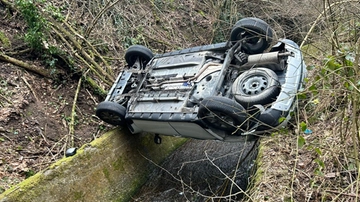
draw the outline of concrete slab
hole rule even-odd
[[[153,142],[154,135],[133,135],[127,130],[119,128],[106,133],[91,143],[85,145],[78,149],[76,155],[62,159],[52,165],[47,169],[27,179],[6,191],[0,195],[0,202],[19,202],[32,201],[41,202],[56,201],[60,202],[77,201],[99,201],[103,202],[112,201],[128,201],[136,190],[146,181],[148,175],[155,163],[159,163],[165,159],[169,154],[186,141],[184,138],[168,137],[163,136],[163,143],[158,145]]]

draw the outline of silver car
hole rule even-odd
[[[155,55],[146,47],[138,45],[131,46],[125,53],[125,59],[128,65],[120,73],[104,101],[97,106],[96,115],[102,120],[113,125],[126,125],[132,133],[148,132],[155,134],[155,142],[161,143],[160,135],[177,136],[208,140],[233,141],[240,141],[253,140],[272,131],[286,126],[295,107],[296,95],[301,88],[306,74],[306,67],[299,46],[293,41],[286,39],[280,40],[270,48],[273,37],[273,31],[267,23],[257,18],[243,18],[235,24],[230,34],[230,40],[226,42],[196,47]]]

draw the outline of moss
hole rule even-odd
[[[104,168],[103,171],[103,173],[106,179],[110,182],[111,181],[110,174],[109,170],[106,168]]]
[[[264,173],[264,169],[262,166],[262,160],[264,157],[264,151],[265,153],[267,149],[265,144],[264,143],[264,139],[267,139],[265,138],[264,138],[260,140],[260,143],[258,147],[258,151],[257,156],[255,160],[254,165],[252,168],[251,174],[252,173],[253,173],[251,176],[251,180],[248,185],[247,190],[247,196],[251,196],[254,192],[256,192],[259,185],[262,181],[262,180]],[[243,201],[252,201],[251,198],[247,198],[248,200],[243,199],[245,200]]]
[[[83,199],[84,194],[83,193],[82,191],[81,191],[76,192],[75,190],[74,195],[73,199],[75,200],[78,200]]]
[[[124,168],[124,162],[123,158],[119,157],[117,160],[112,163],[112,167],[113,166],[115,171],[119,171],[118,170],[122,171],[126,170]]]
[[[148,175],[150,171],[149,171],[132,181],[132,183],[128,185],[130,191],[129,191],[125,194],[120,195],[117,199],[114,200],[117,202],[121,202],[130,201],[132,197],[133,196],[139,191],[142,185],[146,182],[147,178]]]
[[[6,35],[2,32],[0,30],[0,41],[4,48],[9,48],[11,47],[11,43],[8,37],[6,37]]]
[[[180,141],[176,141],[175,143],[172,151],[176,149],[182,145],[190,139],[182,138]]]
[[[253,181],[254,185],[256,185],[260,183],[263,175],[264,171],[262,167],[262,160],[264,157],[264,151],[266,151],[266,146],[261,143],[260,143],[258,151],[258,155],[255,161],[255,164],[254,168],[255,170],[253,178],[254,178]]]
[[[102,148],[106,146],[105,144],[104,146],[104,140],[108,138],[108,136],[113,135],[116,131],[117,130],[112,130],[105,134],[104,135],[88,144],[84,144],[81,148],[77,149],[76,154],[76,155],[69,157],[65,157],[61,159],[49,166],[49,169],[53,169],[57,168],[61,165],[63,164],[67,164],[71,166],[72,165],[67,163],[67,162],[71,162],[74,158],[79,158],[83,160],[91,160],[91,158],[92,154],[89,152],[85,152],[86,149],[92,147],[101,149]]]
[[[82,201],[94,199],[94,197],[103,197],[103,201],[127,201],[131,200],[131,196],[137,192],[146,181],[149,173],[152,169],[148,169],[149,162],[140,156],[146,154],[152,160],[157,163],[163,160],[169,154],[188,139],[177,139],[170,137],[163,137],[164,141],[162,145],[157,145],[153,143],[151,135],[144,135],[134,136],[124,131],[119,131],[118,129],[109,132],[96,140],[79,148],[76,155],[62,159],[51,165],[48,169],[29,178],[0,195],[0,200],[6,198],[6,201],[35,201],[41,198],[48,198],[55,199],[54,196],[62,196],[64,200],[58,198],[57,201],[63,201],[67,199],[74,201]],[[79,187],[79,183],[84,184],[83,189]],[[96,160],[97,159],[104,163],[98,164]],[[85,176],[82,176],[84,172],[89,174]],[[110,153],[115,151],[117,154]],[[90,187],[85,185],[94,185]]]
[[[43,180],[42,175],[43,174],[38,173],[33,176],[23,181],[17,185],[13,186],[0,195],[0,199],[4,198],[8,195],[10,194],[14,195],[11,197],[14,198],[21,199],[22,197],[23,191],[26,190],[27,194],[28,195],[37,196],[42,191],[39,189],[33,189],[33,187]]]
[[[102,137],[94,141],[90,144],[87,144],[83,146],[79,149],[77,150],[77,154],[73,156],[64,158],[61,159],[49,166],[49,168],[43,173],[45,173],[50,170],[49,175],[50,176],[46,176],[42,173],[38,173],[33,176],[10,188],[0,195],[0,199],[7,196],[8,194],[12,193],[12,194],[16,193],[16,196],[11,197],[14,198],[21,198],[21,196],[23,192],[19,191],[15,191],[18,190],[29,190],[26,194],[33,193],[30,195],[32,195],[36,196],[40,190],[38,189],[32,189],[36,184],[40,184],[44,179],[55,178],[59,176],[63,173],[62,171],[67,169],[67,168],[72,166],[72,163],[68,163],[75,159],[76,158],[91,160],[91,153],[88,153],[84,152],[85,148],[89,147],[90,146],[99,146],[101,145],[103,140],[108,136],[112,134],[113,133],[109,132]],[[107,176],[106,174],[106,170],[104,173],[106,177],[110,179],[109,176],[109,171],[107,171]],[[51,170],[58,170],[55,172],[51,172]]]

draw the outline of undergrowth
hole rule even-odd
[[[296,136],[282,134],[262,140],[262,146],[266,147],[268,153],[261,156],[261,169],[266,169],[256,174],[257,178],[256,185],[249,190],[250,196],[246,201],[359,201],[359,170],[360,116],[360,73],[359,69],[360,47],[359,33],[360,27],[359,15],[360,5],[358,1],[347,1],[331,2],[326,0],[322,2],[322,10],[318,11],[317,18],[312,22],[308,32],[301,43],[303,52],[308,68],[308,76],[305,90],[298,95],[299,100],[298,113],[294,132],[287,130],[288,134],[293,132]]]
[[[46,4],[46,1],[40,0],[30,1],[32,0],[16,0],[15,4],[27,25],[26,32],[24,36],[24,40],[28,45],[31,50],[32,54],[38,56],[44,62],[45,66],[51,69],[51,74],[55,74],[57,70],[56,67],[61,54],[62,55],[65,53],[57,47],[49,44],[49,40],[51,40],[50,34],[50,29],[51,25],[44,15],[40,10],[60,18],[57,10],[49,3]]]
[[[352,4],[348,2],[338,3],[331,3],[324,1],[325,6],[324,19],[327,25],[327,32],[324,39],[328,45],[320,45],[321,42],[315,42],[325,51],[314,60],[312,68],[312,74],[309,78],[308,85],[309,100],[304,108],[302,116],[311,129],[312,126],[316,132],[313,138],[308,138],[305,149],[313,151],[313,156],[315,164],[310,185],[313,187],[313,194],[306,197],[307,201],[313,199],[324,201],[359,201],[359,140],[359,135],[360,77],[359,65],[360,51],[359,31],[360,25],[359,16],[355,14],[353,9],[360,10],[359,4]],[[315,44],[308,44],[311,46]]]

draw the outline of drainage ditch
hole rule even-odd
[[[167,158],[161,165],[157,165],[155,169],[150,174],[147,181],[133,197],[131,201],[212,201],[212,199],[218,201],[237,201],[242,198],[250,180],[251,172],[253,169],[258,151],[258,141],[239,143],[227,143],[214,141],[192,140],[184,144],[174,153]]]

